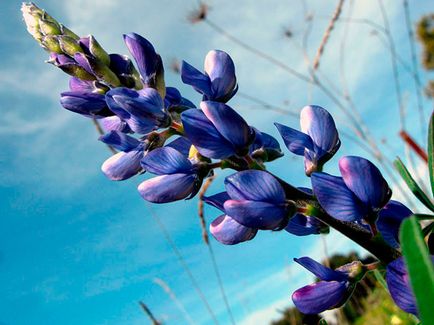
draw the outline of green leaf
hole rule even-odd
[[[402,161],[398,158],[394,161],[394,164],[396,168],[407,185],[412,192],[419,200],[421,202],[429,209],[434,212],[434,205],[431,201],[416,182],[411,175],[408,170],[404,165]]]
[[[376,270],[373,270],[373,273],[377,281],[381,284],[383,288],[387,290],[387,285],[385,280],[383,276],[379,270],[378,269],[374,269]]]
[[[424,239],[429,233],[431,233],[434,228],[434,222],[432,222],[426,226],[422,229],[422,234]]]
[[[429,123],[428,138],[428,164],[432,193],[434,196],[434,113],[432,113],[430,119]]]
[[[426,214],[414,214],[415,217],[419,220],[434,220],[434,215]]]
[[[412,217],[405,219],[402,223],[400,231],[400,240],[405,261],[409,275],[411,287],[412,287],[416,300],[420,317],[423,324],[434,324],[434,310],[432,307],[432,303],[434,300],[434,268],[425,243],[422,237],[420,226],[416,218],[413,215]]]
[[[318,325],[328,325],[327,321],[325,319],[321,319],[318,323]]]

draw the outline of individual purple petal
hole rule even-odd
[[[186,62],[182,60],[181,74],[181,78],[184,83],[192,86],[195,90],[209,98],[212,94],[211,89],[211,85],[210,78]]]
[[[124,41],[127,47],[137,64],[138,69],[144,83],[147,85],[151,84],[156,74],[158,62],[158,57],[156,53],[154,48],[150,42],[141,36],[135,33],[131,33],[123,35]]]
[[[377,221],[377,227],[386,242],[391,246],[395,248],[399,248],[399,229],[402,222],[405,218],[409,217],[413,214],[412,211],[405,206],[401,203],[393,200],[391,200],[384,208],[380,210]]]
[[[370,207],[375,211],[381,209],[389,200],[391,196],[391,191],[387,183],[378,168],[368,160],[357,156],[344,156],[339,161],[339,168],[344,181],[347,187],[366,205]]]
[[[329,309],[337,308],[338,307],[345,303],[351,292],[351,289],[348,282],[330,281],[331,282],[321,281],[319,282],[305,286],[295,291],[292,296],[293,303],[299,311],[305,314],[317,314]]]
[[[280,227],[287,216],[288,212],[286,207],[282,204],[277,205],[277,204],[259,201],[239,200],[229,200],[224,203],[224,211],[239,223],[247,227],[265,230],[272,230]]]
[[[315,234],[321,234],[321,229],[325,227],[325,225],[315,218],[303,215],[304,214],[297,213],[289,220],[288,224],[285,228],[286,231],[294,235],[299,236],[305,236]]]
[[[233,144],[234,147],[240,150],[245,148],[254,140],[253,138],[254,134],[252,130],[241,116],[229,106],[222,103],[210,101],[204,101],[199,104],[205,115],[212,123],[220,134],[226,139]]]
[[[182,173],[191,173],[193,167],[190,161],[181,153],[173,148],[169,147],[164,147],[160,148],[157,148],[149,152],[142,160],[142,167],[147,171],[159,175]]]
[[[346,186],[342,178],[323,173],[313,173],[311,176],[313,191],[322,208],[329,214],[335,218],[344,221],[354,221],[359,220],[366,215],[367,211],[363,204],[358,199]]]
[[[100,136],[99,140],[106,144],[107,144],[121,151],[127,152],[132,150],[138,147],[140,143],[140,141],[135,138],[118,131],[111,131],[101,136]]]
[[[279,182],[270,174],[264,171],[254,170],[245,170],[226,177],[225,182],[226,190],[231,198],[235,200],[242,200],[261,201],[279,204],[285,202],[285,193]]]
[[[188,138],[184,137],[179,137],[166,145],[166,147],[170,147],[175,149],[183,154],[183,155],[187,157],[189,156],[189,152],[191,148],[192,144],[190,140]]]
[[[181,118],[184,129],[187,137],[203,156],[216,159],[225,159],[235,154],[235,150],[232,144],[221,135],[201,110],[194,109],[190,109],[182,113]]]
[[[403,310],[414,315],[418,315],[417,307],[415,299],[409,280],[409,278],[404,261],[402,257],[401,257],[388,264],[386,271],[386,280],[389,292],[395,303]]]
[[[336,147],[339,143],[339,138],[335,123],[332,117],[327,110],[319,106],[311,105],[313,106],[305,106],[300,113],[300,118],[301,130],[305,133],[309,135],[315,145],[327,152],[332,152],[336,151]]]
[[[138,190],[143,199],[155,203],[166,203],[187,198],[195,190],[196,175],[180,173],[179,174],[163,175],[152,178],[143,182],[138,186]]]
[[[219,50],[213,50],[209,52],[205,58],[204,69],[208,75],[211,81],[212,98],[209,99],[217,101],[222,101],[227,102],[235,93],[232,91],[235,89],[236,85],[235,66],[231,58],[228,54],[223,51]]]
[[[143,156],[143,150],[133,150],[128,152],[120,152],[112,156],[104,162],[101,168],[103,172],[109,179],[117,181],[124,180],[129,178],[141,172],[142,168],[140,162]]]
[[[223,244],[228,245],[232,245],[236,244],[253,239],[257,233],[257,229],[248,228],[238,223],[230,217],[225,215],[222,215],[217,218],[210,224],[209,228],[211,233],[216,240]]]
[[[118,98],[118,96],[137,96],[137,92],[133,90],[127,88],[121,87],[117,87],[119,88],[114,88],[107,92],[105,97],[107,105],[108,105],[109,109],[119,117],[123,119],[129,119],[132,115],[124,109],[119,102],[116,101],[116,98]]]
[[[66,109],[71,111],[88,117],[92,117],[99,118],[112,115],[112,113],[108,110],[105,99],[104,95],[99,94],[95,93],[81,92],[70,91],[61,93],[61,97],[60,102],[62,106]]]
[[[321,280],[330,281],[344,281],[348,280],[348,275],[342,272],[336,271],[324,266],[323,265],[308,257],[302,257],[300,258],[294,258],[294,261],[301,265],[312,273]]]
[[[94,82],[92,81],[86,81],[75,77],[71,77],[69,81],[69,87],[71,91],[76,92],[82,92],[91,93],[96,90],[95,89]]]
[[[312,140],[309,135],[306,134],[289,127],[283,125],[278,123],[274,123],[283,139],[288,149],[292,152],[297,155],[304,155],[305,149],[312,150],[314,149]]]
[[[131,61],[126,55],[115,54],[111,54],[109,55],[110,59],[110,68],[116,75],[131,74],[133,71],[133,65]]]
[[[87,55],[83,53],[77,52],[79,53],[74,54],[74,60],[83,68],[90,74],[95,74],[93,68],[92,70],[91,62],[92,58]]]
[[[119,118],[118,116],[111,116],[109,117],[103,118],[99,121],[101,124],[104,130],[108,132],[111,131],[117,131],[125,133],[131,133],[132,131],[129,127],[127,123]]]
[[[210,196],[205,196],[203,197],[203,201],[208,204],[215,207],[220,210],[224,212],[224,203],[229,200],[231,199],[227,193],[228,192],[220,192],[220,193]]]

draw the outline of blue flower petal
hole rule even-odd
[[[210,101],[203,101],[200,105],[201,108],[206,117],[210,120],[220,134],[231,143],[232,143],[235,148],[240,149],[244,149],[252,142],[254,134],[252,130],[241,116],[237,112],[227,105],[221,103]]]
[[[396,304],[403,310],[414,315],[418,315],[417,307],[414,295],[410,284],[408,275],[404,261],[402,257],[401,257],[388,264],[386,271],[386,280],[389,291],[391,296]]]
[[[69,87],[71,91],[76,92],[85,92],[90,93],[94,91],[95,89],[95,87],[93,81],[88,81],[82,80],[78,78],[74,77],[71,77],[69,81]]]
[[[203,197],[203,201],[208,204],[215,207],[223,212],[225,211],[224,208],[224,203],[228,200],[230,200],[230,198],[227,192],[220,192],[220,193],[210,196],[205,196]]]
[[[368,160],[357,156],[344,156],[339,161],[339,168],[344,181],[347,187],[366,205],[370,207],[374,210],[379,210],[388,202],[391,196],[391,191],[387,183],[378,168]]]
[[[187,157],[189,156],[189,152],[192,145],[191,141],[188,138],[184,137],[179,137],[166,145],[166,147],[170,147],[175,149],[180,152],[185,156]]]
[[[224,203],[224,211],[236,221],[241,224],[247,227],[265,230],[272,230],[280,227],[287,216],[288,212],[284,205],[277,205],[272,203],[256,201],[242,200],[229,200]]]
[[[292,128],[283,125],[278,123],[274,123],[277,128],[287,147],[291,152],[297,155],[304,155],[305,149],[312,150],[314,149],[312,140],[309,135],[306,134]]]
[[[412,215],[412,211],[405,206],[401,203],[396,201],[391,200],[379,213],[377,223],[377,227],[386,242],[391,246],[395,248],[399,248],[399,229],[401,224],[404,219]]]
[[[339,143],[339,138],[335,123],[332,117],[327,110],[319,106],[311,105],[313,106],[307,106],[302,109],[300,116],[301,130],[305,133],[309,135],[315,145],[327,152],[331,152],[336,150],[336,147]]]
[[[290,219],[288,224],[285,228],[286,231],[294,235],[299,236],[305,236],[315,234],[320,234],[320,231],[323,226],[320,221],[313,217],[306,216],[302,214],[297,213]]]
[[[154,48],[150,42],[141,36],[135,33],[130,33],[123,36],[125,44],[136,62],[139,72],[142,77],[143,81],[146,85],[149,85],[155,77],[156,72],[158,63],[158,57],[156,53]]]
[[[261,201],[279,204],[285,202],[285,193],[279,182],[271,175],[265,171],[253,170],[245,170],[226,177],[225,182],[226,190],[231,198],[237,200],[242,200]]]
[[[154,174],[161,175],[167,174],[186,173],[190,173],[192,170],[192,165],[190,161],[181,153],[173,148],[169,147],[163,147],[161,148],[157,148],[149,152],[142,160],[142,166],[145,170]]]
[[[129,136],[124,133],[117,131],[111,131],[101,136],[100,136],[99,140],[106,144],[107,144],[121,151],[126,151],[124,152],[130,151],[134,149],[139,146],[140,142],[140,141],[133,137]]]
[[[204,68],[209,77],[211,81],[212,98],[209,99],[216,101],[221,101],[225,102],[229,100],[235,93],[233,92],[236,86],[235,66],[231,58],[228,54],[223,51],[219,50],[213,50],[209,52],[205,58]]]
[[[301,265],[312,273],[317,277],[322,280],[329,281],[344,281],[348,280],[348,276],[345,273],[333,270],[327,267],[326,267],[312,259],[308,257],[302,257],[300,258],[294,258],[294,261]]]
[[[344,221],[354,221],[359,220],[366,215],[367,211],[363,204],[358,199],[346,186],[342,178],[323,173],[313,173],[311,179],[313,191],[321,206],[326,212],[335,218]]]
[[[133,150],[128,152],[120,152],[114,155],[108,159],[104,162],[101,168],[103,172],[109,179],[117,181],[124,180],[136,175],[142,171],[142,166],[141,168],[140,162],[143,156],[143,150]]]
[[[69,91],[67,92],[62,92],[60,102],[62,106],[66,109],[79,114],[89,117],[100,117],[109,116],[113,114],[108,110],[104,95],[93,93],[78,91]]]
[[[108,131],[106,132],[113,131],[117,131],[125,133],[130,133],[133,131],[129,128],[128,124],[117,116],[111,116],[99,120],[104,130]]]
[[[292,296],[293,303],[299,311],[305,314],[317,314],[329,309],[336,308],[345,303],[351,292],[348,282],[330,281],[331,282],[321,281],[319,282],[305,286],[295,291]]]
[[[184,83],[193,86],[194,89],[207,97],[210,97],[212,93],[211,90],[211,82],[209,77],[198,70],[186,62],[182,60],[181,74],[181,78]]]
[[[110,110],[122,119],[129,119],[131,116],[121,105],[116,99],[122,96],[137,96],[137,92],[128,88],[118,87],[119,88],[114,88],[110,90],[106,93],[105,99],[108,106]]]
[[[201,110],[194,109],[190,109],[182,113],[181,118],[185,132],[187,137],[202,155],[206,157],[218,159],[225,159],[235,154],[235,150],[232,144],[221,135]]]
[[[236,244],[253,239],[257,233],[257,229],[248,228],[240,224],[230,217],[225,215],[222,215],[217,218],[210,224],[209,228],[211,233],[216,240],[223,244],[228,245],[232,245]]]
[[[196,176],[197,175],[180,173],[178,174],[174,174],[158,176],[145,181],[138,185],[138,190],[143,199],[155,203],[167,203],[187,198],[195,190]]]

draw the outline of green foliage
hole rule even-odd
[[[422,203],[429,209],[434,212],[434,205],[428,196],[423,192],[421,188],[413,178],[403,163],[398,157],[394,162],[394,164],[396,168],[407,185],[411,191],[419,200]]]
[[[423,239],[420,227],[417,220],[414,216],[407,219],[402,223],[400,231],[400,239],[402,250],[409,274],[411,286],[416,297],[416,300],[420,316],[423,324],[434,324],[434,311],[431,304],[434,302],[434,268],[425,243]]]

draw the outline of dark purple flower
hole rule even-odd
[[[400,226],[403,220],[411,216],[414,213],[404,205],[398,201],[390,200],[380,211],[378,215],[377,227],[383,238],[389,245],[395,248],[399,248],[399,232]]]
[[[304,257],[293,260],[314,274],[321,281],[303,287],[295,291],[292,296],[292,300],[299,311],[305,314],[315,314],[320,313],[326,310],[337,308],[343,305],[351,295],[354,290],[356,281],[362,277],[364,272],[361,263],[357,261],[343,266],[333,270],[320,264],[308,257]]]
[[[210,224],[209,228],[211,233],[216,240],[223,244],[228,245],[233,245],[253,239],[256,235],[258,229],[246,227],[242,225],[226,214],[223,214],[218,217]],[[231,200],[227,192],[222,192],[211,196],[203,198],[204,202],[213,206],[225,213],[224,204],[226,201]]]
[[[50,58],[47,62],[54,65],[59,68],[66,73],[74,77],[84,80],[91,81],[96,80],[96,78],[93,74],[89,73],[77,62],[74,59],[67,55],[54,53],[50,53]]]
[[[112,116],[100,119],[99,121],[106,132],[113,131],[117,131],[125,133],[132,133],[132,131],[129,127],[127,123],[118,117],[119,116],[113,115],[115,116]]]
[[[143,172],[143,169],[141,165],[141,161],[148,146],[147,140],[143,142],[118,131],[112,131],[102,136],[101,136],[99,140],[121,151],[108,158],[103,164],[101,168],[103,172],[109,179],[117,181],[124,180]]]
[[[193,86],[194,89],[203,95],[203,100],[210,100],[224,103],[231,99],[234,96],[238,89],[236,80],[234,63],[228,54],[223,51],[217,50],[212,50],[206,55],[204,67],[205,73],[201,72],[183,60],[181,72],[182,81],[186,84]]]
[[[233,155],[243,156],[248,153],[248,148],[254,139],[255,134],[252,129],[238,113],[230,107],[222,103],[206,101],[200,104],[201,110],[195,109],[190,109],[182,113],[181,118],[186,135],[197,149],[201,155],[211,158],[220,159],[228,158]]]
[[[378,212],[384,207],[391,197],[391,190],[378,169],[368,160],[360,157],[352,156],[347,156],[339,159],[339,167],[342,177],[338,177],[323,173],[313,173],[311,177],[313,191],[320,204],[325,211],[332,216],[340,220],[347,221],[357,221],[364,220],[370,223],[375,222]]]
[[[166,203],[187,198],[192,197],[198,192],[202,183],[204,177],[208,176],[209,170],[204,164],[190,160],[174,148],[166,147],[154,149],[145,156],[142,160],[142,167],[147,171],[160,176],[158,176],[147,180],[141,183],[138,187],[140,195],[146,200],[155,203]]]
[[[164,104],[162,98],[156,90],[152,88],[146,88],[139,91],[121,87],[110,90],[106,95],[106,101],[111,111],[127,123],[130,128],[135,132],[141,134],[145,134],[161,127],[166,127],[170,124],[170,119],[164,107]]]
[[[128,49],[136,62],[142,81],[146,87],[156,88],[158,83],[160,82],[161,75],[164,71],[162,61],[160,56],[156,53],[154,48],[150,42],[141,36],[135,33],[124,34],[124,41]]]
[[[138,79],[138,75],[131,60],[127,56],[118,54],[110,54],[109,56],[110,60],[110,64],[109,68],[115,73],[123,85],[129,88],[135,88],[137,86],[136,73]],[[139,89],[141,87],[139,84]]]
[[[251,128],[255,131],[255,139],[249,149],[250,154],[253,158],[258,159],[264,161],[272,161],[278,158],[283,156],[283,153],[278,142],[275,138],[268,134],[260,131],[255,128]]]
[[[172,111],[181,112],[188,109],[192,108],[196,108],[196,107],[192,102],[185,98],[181,96],[181,94],[178,89],[177,89],[173,87],[166,87],[166,95],[164,99],[165,106],[168,111]]]
[[[186,157],[188,157],[192,144],[190,140],[185,137],[178,137],[178,138],[167,144],[166,147],[171,147],[175,149]]]
[[[69,91],[61,93],[60,104],[66,109],[84,116],[92,118],[101,118],[114,115],[108,108],[105,100],[105,96],[101,94],[84,91]]]
[[[386,280],[389,292],[395,303],[403,310],[414,315],[418,316],[418,312],[415,297],[412,290],[408,273],[407,272],[405,263],[403,258],[401,257],[388,264],[386,271]],[[431,259],[434,264],[434,256],[432,256]]]
[[[273,176],[266,172],[257,170],[245,170],[229,176],[225,179],[225,187],[230,199],[224,203],[224,212],[239,223],[247,227],[265,230],[272,230],[284,227],[288,221],[288,217],[293,214],[293,204],[286,200],[285,193],[279,182]]]
[[[304,156],[305,168],[306,175],[311,175],[312,172],[321,171],[322,167],[328,160],[332,158],[340,146],[339,136],[332,116],[322,107],[313,105],[304,107],[301,111],[300,118],[301,128],[302,132],[275,122],[275,124],[287,147],[293,154]]]

